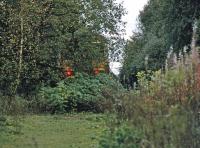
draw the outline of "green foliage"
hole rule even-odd
[[[3,130],[6,124],[6,119],[7,121],[6,117],[2,116],[0,116],[0,126],[1,130],[0,131],[2,131],[2,128]]]
[[[63,60],[70,60],[72,63],[76,71],[91,73],[92,66],[92,62],[107,61],[109,47],[112,47],[112,40],[105,33],[116,37],[116,40],[120,38],[118,34],[122,31],[120,26],[124,25],[121,19],[124,14],[124,10],[122,5],[115,3],[115,0],[107,1],[89,1],[57,0],[31,1],[27,0],[11,1],[2,0],[0,4],[0,53],[0,91],[6,95],[24,94],[28,95],[36,90],[42,84],[48,85],[52,82],[59,82],[63,77]]]
[[[103,148],[139,148],[141,143],[142,143],[142,135],[140,131],[124,124],[119,127],[114,130],[116,131],[106,131],[102,137],[99,143],[100,146],[98,147]]]
[[[25,100],[18,96],[12,97],[14,96],[6,96],[0,93],[0,135],[5,134],[9,134],[7,133],[14,134],[18,134],[21,132],[21,128],[19,115],[23,115],[26,108],[27,102],[26,104]],[[0,137],[0,142],[1,140],[1,135]],[[12,116],[12,118],[8,117],[11,116]]]
[[[173,50],[177,54],[183,51],[184,47],[187,47],[189,52],[190,48],[193,30],[193,28],[195,21],[199,20],[200,6],[198,0],[186,0],[188,1],[182,0],[179,1],[175,0],[149,0],[147,4],[144,8],[140,13],[138,20],[139,20],[138,29],[139,31],[134,33],[131,39],[127,43],[126,47],[124,49],[125,58],[124,62],[123,71],[126,75],[130,75],[131,68],[129,67],[136,66],[139,68],[137,69],[143,70],[147,67],[152,70],[157,70],[165,67],[165,61],[167,57],[167,53]],[[148,59],[145,64],[145,57],[148,57]]]
[[[195,148],[200,146],[200,141],[199,139],[200,135],[199,128],[200,130],[199,109],[200,98],[199,87],[199,82],[198,75],[195,75],[196,71],[196,64],[187,63],[187,65],[182,64],[182,60],[180,60],[177,65],[175,65],[173,69],[167,70],[164,74],[161,70],[153,72],[154,71],[142,72],[138,72],[138,89],[136,90],[130,91],[130,93],[126,93],[120,98],[121,102],[115,102],[115,108],[116,118],[114,119],[116,124],[111,124],[112,128],[108,123],[109,130],[112,134],[113,129],[121,129],[118,125],[119,123],[123,125],[123,124],[128,122],[128,127],[136,129],[142,133],[142,139],[140,144],[139,142],[139,147],[161,147],[165,148],[170,147],[181,147],[185,148],[189,147],[193,147]],[[110,139],[114,139],[115,135],[110,134]],[[126,132],[127,136],[132,135],[130,132]],[[115,139],[115,143],[118,141]],[[130,143],[134,145],[134,142]]]
[[[98,112],[103,111],[102,104],[109,98],[105,98],[103,92],[104,88],[111,89],[115,89],[116,91],[120,89],[123,89],[120,84],[109,75],[105,74],[101,74],[97,76],[90,76],[86,74],[77,74],[74,78],[70,78],[66,79],[63,81],[59,82],[57,86],[53,88],[49,87],[43,87],[40,91],[38,98],[39,103],[41,107],[44,111],[56,112],[75,111],[89,111]]]
[[[200,18],[197,22],[197,43],[196,43],[199,48],[200,44]]]
[[[21,128],[20,119],[17,117],[18,118],[14,117],[11,118],[7,116],[0,116],[0,136],[1,134],[0,139],[1,142],[2,135],[7,135],[5,134],[9,135],[10,134],[17,135],[21,133]]]

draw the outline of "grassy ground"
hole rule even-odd
[[[55,116],[47,115],[31,115],[23,117],[20,121],[21,125],[18,133],[14,129],[15,133],[11,132],[12,126],[8,124],[9,126],[10,132],[0,132],[0,148],[84,148],[97,147],[98,143],[98,139],[102,132],[105,128],[104,117],[103,115],[87,114],[70,114],[68,115],[53,115]]]

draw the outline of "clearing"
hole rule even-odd
[[[98,147],[98,140],[102,133],[105,129],[105,115],[99,114],[80,113],[82,114],[77,114],[55,115],[28,115],[23,117],[20,121],[20,128],[19,133],[13,133],[12,131],[13,125],[8,123],[6,127],[7,127],[9,132],[2,132],[0,136],[0,147],[3,148],[83,148]]]

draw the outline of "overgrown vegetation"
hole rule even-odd
[[[110,128],[103,138],[102,146],[107,145],[111,147],[125,147],[129,145],[133,147],[161,147],[165,148],[188,147],[196,148],[200,146],[200,125],[199,110],[200,106],[199,93],[199,37],[199,4],[197,1],[155,0],[150,0],[140,13],[139,18],[139,31],[134,33],[131,39],[127,41],[127,44],[124,50],[125,54],[124,59],[124,64],[121,73],[121,79],[130,89],[131,83],[131,79],[137,75],[138,79],[138,86],[136,90],[133,90],[126,94],[122,98],[120,103],[115,105],[115,109],[116,117],[108,125]],[[136,136],[137,141],[132,140],[131,142],[126,140],[139,133],[139,136]],[[105,140],[106,137],[110,137],[112,144]],[[128,127],[133,132],[124,132]],[[138,73],[132,71],[133,67],[136,67]],[[119,135],[124,135],[121,139]],[[123,131],[121,127],[125,128]]]
[[[31,0],[0,0],[0,7],[0,127],[0,146],[7,147],[80,147],[96,146],[99,140],[99,147],[108,148],[200,148],[200,60],[199,56],[200,34],[200,3],[196,0],[150,0],[140,13],[139,18],[138,30],[126,43],[125,48],[122,36],[124,23],[121,18],[125,13],[124,8],[114,0],[97,0],[93,1],[83,0]],[[98,74],[101,63],[105,72],[105,64],[109,63],[112,53],[117,53],[123,49],[124,57],[123,65],[120,75],[121,80],[128,90],[124,89],[117,78],[110,74]],[[109,112],[107,120],[107,128],[101,138],[95,139],[94,134],[100,136],[104,125],[104,115],[97,115],[93,113],[104,113]],[[33,113],[47,113],[47,116],[29,115]],[[66,78],[66,71],[69,67],[72,73]],[[86,114],[82,112],[94,112],[91,114]]]
[[[101,145],[103,147],[146,147],[155,148],[161,147],[165,148],[170,147],[175,148],[179,147],[186,148],[190,147],[195,148],[200,147],[200,116],[199,112],[200,106],[200,99],[199,71],[197,71],[199,67],[198,60],[199,62],[198,56],[194,57],[194,53],[185,59],[187,64],[185,64],[182,58],[174,68],[164,72],[160,71],[150,72],[150,74],[143,72],[138,73],[139,88],[124,95],[124,97],[120,98],[121,102],[115,105],[116,118],[110,121],[110,128],[107,133],[103,138]],[[108,136],[111,140],[106,140]],[[195,55],[199,55],[196,51]]]
[[[42,85],[51,85],[64,79],[63,64],[66,61],[70,61],[69,66],[73,66],[74,72],[84,72],[90,74],[93,72],[93,63],[108,62],[108,51],[111,51],[121,40],[120,35],[123,27],[123,23],[121,19],[125,12],[121,4],[115,3],[115,0],[107,1],[94,1],[80,0],[76,1],[70,0],[47,0],[41,1],[37,0],[33,1],[27,0],[21,0],[13,1],[1,0],[0,3],[0,55],[0,92],[4,95],[30,95],[35,94],[38,88]]]
[[[66,79],[58,83],[56,87],[42,87],[37,97],[37,101],[41,109],[41,110],[55,113],[56,112],[64,112],[79,111],[102,112],[106,110],[106,104],[113,104],[111,103],[115,101],[110,97],[106,98],[108,97],[103,93],[107,90],[111,90],[113,94],[124,91],[124,90],[120,83],[116,80],[110,75],[105,74],[101,74],[97,76],[90,76],[86,74],[78,74],[73,78]]]
[[[28,0],[0,0],[0,128],[12,134],[9,129],[8,116],[14,120],[16,127],[20,124],[21,115],[29,113],[60,113],[76,111],[88,111],[99,112],[104,110],[102,104],[106,99],[102,96],[104,87],[109,87],[118,85],[116,81],[112,80],[108,82],[109,76],[103,79],[104,76],[92,77],[94,67],[102,62],[108,63],[108,53],[114,50],[114,48],[122,42],[120,35],[123,31],[124,23],[121,18],[125,13],[124,8],[114,0],[105,1],[71,0],[36,0],[32,1]],[[65,66],[71,66],[76,74],[75,79],[65,79]],[[0,140],[6,138],[5,134]],[[76,73],[88,73],[82,75]],[[110,85],[110,82],[115,84]]]

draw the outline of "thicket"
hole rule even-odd
[[[184,58],[182,57],[178,63],[164,72],[160,70],[159,71],[139,72],[138,75],[138,90],[131,91],[120,98],[116,98],[121,101],[114,105],[114,112],[116,117],[111,119],[108,123],[109,130],[107,132],[100,142],[100,147],[129,147],[168,148],[166,147],[175,148],[179,147],[184,148],[196,148],[200,147],[200,116],[199,112],[200,106],[200,92],[199,55],[196,49],[191,54]]]
[[[75,73],[81,72],[90,74],[93,73],[94,63],[107,62],[108,60],[108,53],[120,42],[115,42],[120,40],[120,34],[124,24],[121,19],[125,13],[121,4],[117,4],[115,0],[107,1],[94,1],[80,0],[76,1],[70,0],[36,0],[32,1],[28,0],[1,0],[0,3],[0,82],[0,101],[2,104],[0,110],[5,110],[0,113],[4,114],[6,109],[7,110],[14,108],[11,104],[18,104],[20,98],[26,103],[32,102],[36,101],[35,97],[42,86],[48,87],[55,86],[58,82],[60,86],[65,77],[64,74],[64,65],[66,61],[70,61],[68,66],[72,67]],[[49,90],[54,90],[49,88]]]
[[[199,49],[199,23],[197,20],[193,22],[192,33],[190,29],[185,31],[191,32],[188,35],[190,44],[188,43],[189,48],[185,46],[183,52],[177,55],[171,48],[171,52],[165,55],[168,58],[164,61],[165,65],[161,70],[148,70],[148,68],[153,69],[152,67],[148,67],[148,60],[145,66],[145,71],[141,71],[137,73],[138,81],[138,88],[115,99],[120,100],[113,105],[114,109],[114,112],[112,112],[115,116],[108,121],[108,126],[109,128],[100,142],[100,147],[129,147],[168,148],[166,147],[175,148],[179,147],[184,148],[196,148],[200,147],[200,113],[199,115],[200,107],[200,64]],[[144,45],[144,42],[140,42],[138,39],[142,38],[142,35],[130,44],[134,54],[140,53],[139,49]],[[138,62],[136,57],[136,60],[130,60],[128,64],[123,66],[131,66],[135,61]],[[154,50],[164,50],[160,47]],[[179,35],[180,41],[184,39]],[[152,40],[159,43],[153,37]],[[121,71],[127,74],[127,71]],[[190,52],[185,49],[191,50]],[[155,62],[159,62],[159,59]],[[130,55],[130,57],[134,55]]]
[[[115,102],[114,101],[114,94],[125,91],[120,83],[116,80],[110,75],[106,74],[101,74],[97,76],[91,76],[87,74],[83,74],[79,73],[80,74],[76,74],[74,78],[72,78],[66,79],[58,83],[56,87],[42,87],[39,92],[36,98],[37,99],[36,101],[42,113],[43,112],[60,113],[77,111],[79,112],[83,111],[96,112],[103,112],[109,109],[109,103],[110,105]],[[112,91],[113,94],[111,98],[111,96],[107,97],[105,91],[109,91],[107,90]]]

